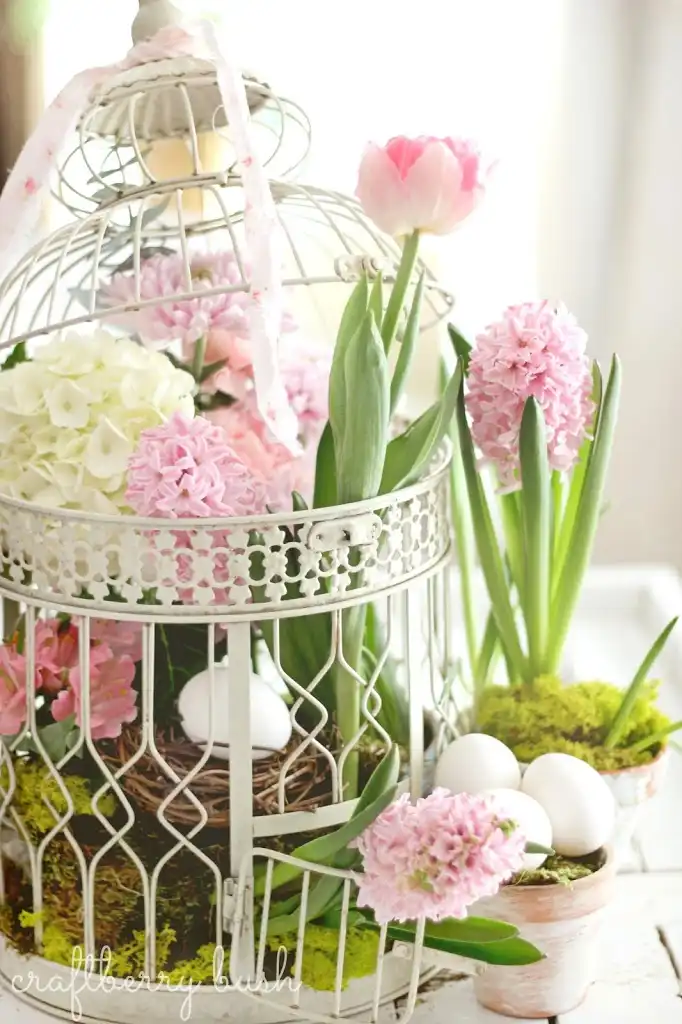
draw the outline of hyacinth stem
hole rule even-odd
[[[551,484],[547,450],[547,441],[543,413],[535,399],[530,397],[524,408],[520,431],[520,463],[522,482],[521,502],[521,521],[523,538],[524,566],[523,605],[528,647],[529,682],[546,672],[546,655],[548,642],[551,587],[550,574],[552,541],[551,516]]]
[[[204,365],[207,343],[206,336],[203,336],[196,341],[193,357],[192,366],[192,373],[196,381],[200,381]]]
[[[386,353],[388,354],[395,337],[417,258],[420,233],[416,229],[411,235],[407,236],[404,241],[402,255],[392,290],[387,305],[383,320],[381,333]]]

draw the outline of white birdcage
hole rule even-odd
[[[25,667],[25,717],[17,734],[2,741],[0,789],[2,980],[26,999],[66,1016],[79,1009],[87,1019],[134,1022],[190,1012],[199,1019],[330,1020],[354,1014],[375,1022],[381,1004],[407,994],[401,1019],[412,1013],[420,981],[430,972],[419,931],[412,946],[389,941],[386,928],[359,938],[349,913],[354,873],[341,862],[320,863],[292,853],[309,839],[347,823],[359,799],[343,790],[348,778],[365,778],[402,727],[402,789],[417,797],[424,787],[425,748],[443,736],[453,667],[449,574],[451,555],[448,450],[445,446],[419,481],[383,497],[352,504],[245,518],[189,519],[165,521],[39,505],[28,491],[0,497],[1,573],[6,639],[13,635]],[[215,73],[202,72],[200,89],[184,59],[139,66],[99,87],[81,121],[80,160],[98,133],[127,147],[123,179],[93,171],[92,191],[75,219],[29,250],[0,286],[0,346],[5,349],[84,325],[120,322],[132,313],[195,303],[228,293],[247,296],[252,287],[243,216],[248,199],[239,167],[204,171],[196,136],[219,122]],[[322,189],[273,180],[269,186],[286,245],[281,281],[288,306],[304,321],[306,304],[342,303],[360,271],[394,273],[399,249],[372,226],[353,199]],[[91,653],[114,624],[127,624],[136,644],[136,715],[117,737],[104,735],[92,685]],[[80,723],[65,742],[45,725],[51,684],[35,682],[45,620],[59,620],[79,681],[72,711]],[[179,179],[150,167],[142,143],[169,134],[187,139],[192,172]],[[169,249],[182,258],[182,285],[170,294],[144,295],[144,261]],[[325,705],[324,689],[341,681],[358,692],[358,732],[342,741]],[[204,709],[203,730],[178,709],[177,668],[190,649],[207,674],[190,710]],[[203,248],[232,252],[239,274],[231,284],[207,282],[192,263]],[[434,324],[447,313],[452,300],[425,268],[427,321]],[[115,271],[130,274],[128,300],[102,299],[102,283]],[[274,890],[286,864],[300,881],[293,890]],[[84,956],[84,980],[72,970],[75,948]],[[149,982],[133,986],[124,979],[141,970]],[[200,209],[186,207],[189,193],[201,195]],[[366,616],[359,652],[355,622]],[[173,105],[158,99],[173,87]]]

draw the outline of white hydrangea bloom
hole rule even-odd
[[[108,513],[128,512],[125,499],[127,465],[143,430],[162,424],[177,410],[193,418],[195,382],[190,374],[175,367],[165,355],[144,348],[128,338],[118,338],[104,329],[88,333],[71,332],[54,338],[37,350],[33,360],[0,373],[0,491],[13,497],[48,506]]]

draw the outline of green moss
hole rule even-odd
[[[203,984],[211,984],[214,980],[214,966],[216,947],[215,943],[209,943],[199,948],[197,956],[192,959],[177,962],[173,969],[167,972],[160,972],[159,981],[166,984],[177,986],[191,982],[196,985]],[[222,976],[227,976],[229,969],[229,951],[225,951],[222,966]]]
[[[304,985],[318,991],[334,991],[336,983],[337,958],[339,947],[339,933],[338,929],[308,924],[305,934],[303,951],[301,979]],[[346,988],[350,980],[373,974],[376,970],[379,946],[379,934],[365,929],[350,928],[347,932],[343,968],[342,987]],[[271,949],[274,953],[281,948],[294,955],[297,944],[296,933],[275,938],[271,942]],[[292,959],[290,969],[293,975],[295,964]]]
[[[528,763],[546,752],[564,752],[583,759],[600,771],[620,769],[650,762],[660,752],[661,743],[644,750],[632,751],[631,746],[664,729],[670,720],[656,707],[657,684],[649,683],[643,687],[635,703],[618,746],[610,751],[603,747],[605,736],[622,702],[623,691],[617,687],[603,682],[585,682],[567,686],[554,677],[540,677],[531,684],[489,687],[482,696],[478,714],[478,729],[494,736],[511,748],[520,761]]]
[[[139,978],[145,974],[145,956],[146,934],[144,930],[140,930],[133,933],[133,938],[130,942],[111,951],[111,959],[109,972],[112,976],[120,978]],[[156,937],[156,971],[162,971],[167,967],[172,947],[176,939],[176,932],[166,923]]]
[[[16,785],[13,797],[13,805],[31,835],[44,835],[52,830],[60,818],[67,814],[69,805],[61,787],[42,762],[30,759],[18,758],[13,761]],[[92,806],[92,797],[96,789],[89,780],[75,775],[62,777],[62,783],[67,789],[73,803],[74,816],[92,816],[94,812]],[[98,811],[106,817],[111,817],[116,809],[116,800],[111,793],[98,800]],[[6,764],[0,772],[0,784],[6,792],[10,787],[9,771]]]
[[[537,869],[518,872],[509,884],[514,885],[539,885],[560,884],[570,886],[571,883],[594,873],[602,866],[602,860],[580,859],[571,860],[557,855],[550,857]]]

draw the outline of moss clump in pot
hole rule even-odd
[[[525,870],[517,873],[507,884],[517,886],[533,886],[558,884],[571,887],[572,883],[593,874],[602,868],[606,861],[605,850],[601,849],[584,857],[568,858],[555,854],[547,858],[540,867],[530,870]]]
[[[609,749],[604,745],[607,734],[623,702],[623,691],[614,685],[601,682],[585,682],[567,686],[553,676],[541,676],[533,682],[506,686],[490,686],[484,690],[478,707],[477,726],[480,731],[494,736],[507,745],[521,762],[529,763],[545,753],[558,752],[570,754],[587,762],[599,771],[619,770],[648,763],[661,752],[662,740],[643,747],[648,739],[664,734],[671,721],[656,707],[657,683],[648,683],[641,687],[625,723],[617,745]]]

